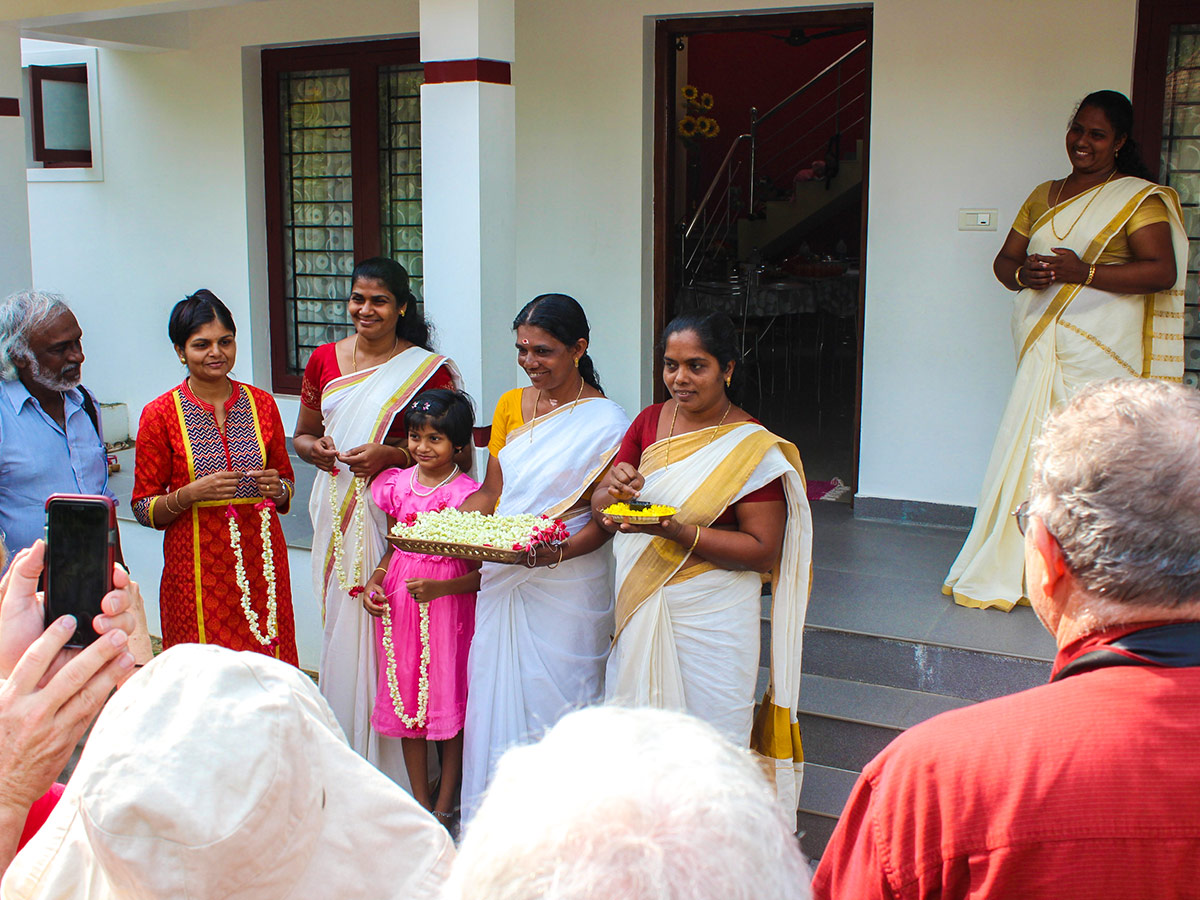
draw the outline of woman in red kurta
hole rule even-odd
[[[160,600],[164,646],[188,642],[213,643],[233,649],[259,651],[296,665],[297,661],[286,544],[278,515],[289,507],[295,484],[279,413],[270,394],[227,377],[236,357],[235,327],[227,307],[210,292],[202,290],[178,303],[170,316],[170,337],[189,374],[183,383],[145,406],[137,434],[133,512],[141,524],[166,530]],[[261,534],[265,519],[272,557],[267,559]]]

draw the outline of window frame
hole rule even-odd
[[[29,135],[26,140],[27,163],[33,160],[32,133],[34,129],[32,67],[86,66],[87,78],[91,166],[54,163],[26,167],[26,181],[31,182],[59,182],[104,181],[99,68],[97,47],[79,47],[67,49],[23,51],[21,62],[27,95],[28,105],[22,108],[30,111],[28,118]]]
[[[382,249],[379,168],[378,74],[381,67],[398,65],[420,67],[419,37],[284,48],[263,49],[261,57],[266,217],[268,304],[272,386],[275,393],[298,396],[303,376],[288,371],[287,322],[287,298],[285,289],[282,157],[281,153],[279,79],[282,73],[315,69],[350,69],[351,168],[354,257],[359,260],[378,255]]]
[[[45,127],[43,85],[46,81],[88,85],[88,74],[86,63],[51,65],[29,65],[32,144],[32,157],[46,167],[67,167],[90,168],[92,164],[92,154],[90,149],[63,149],[47,147],[45,141]],[[89,131],[90,127],[90,108],[89,104]]]

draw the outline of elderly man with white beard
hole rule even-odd
[[[81,385],[82,329],[61,296],[26,290],[9,296],[0,305],[0,530],[11,556],[43,535],[45,501],[52,493],[112,494],[108,486],[107,459],[95,400]]]

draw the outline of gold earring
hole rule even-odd
[[[185,358],[181,357],[179,359],[180,364],[185,365],[187,364]]]
[[[731,387],[731,376],[730,376],[725,379],[725,383],[727,387]]]
[[[574,361],[575,368],[577,368],[578,369],[580,361],[577,357]]]

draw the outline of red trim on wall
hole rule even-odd
[[[20,117],[20,107],[18,98],[14,98],[0,97],[0,116],[13,117]]]
[[[424,63],[425,80],[427,84],[459,82],[482,82],[500,84],[511,84],[511,63],[486,59],[466,59],[464,60],[431,61]]]

